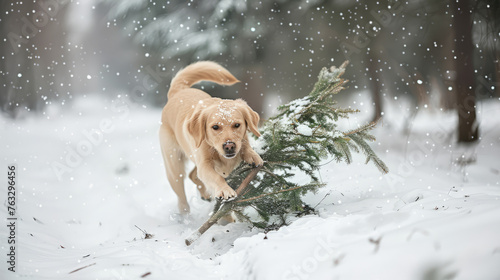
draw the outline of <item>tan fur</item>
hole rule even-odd
[[[259,120],[259,115],[255,112],[242,100],[225,100],[218,98],[214,98],[203,91],[189,87],[200,81],[210,81],[225,85],[231,85],[239,81],[223,67],[213,62],[204,61],[192,64],[180,71],[172,80],[168,96],[168,101],[162,112],[162,123],[160,129],[160,142],[168,180],[178,198],[178,205],[180,213],[189,213],[190,209],[186,197],[184,187],[185,170],[184,160],[188,159],[194,162],[196,167],[189,175],[198,188],[203,198],[217,197],[226,200],[236,197],[235,191],[224,180],[242,160],[250,164],[261,165],[263,162],[259,155],[251,148],[248,142],[247,130],[260,137],[257,127]],[[228,153],[222,146],[226,143],[234,143],[234,153]],[[218,129],[213,129],[216,124]]]

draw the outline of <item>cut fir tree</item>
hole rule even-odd
[[[193,242],[221,217],[233,211],[240,220],[249,222],[254,226],[265,229],[278,228],[287,224],[287,217],[294,213],[303,214],[314,210],[302,201],[303,195],[311,191],[313,192],[324,185],[316,175],[323,161],[332,158],[339,162],[343,161],[349,164],[352,160],[352,152],[365,154],[367,163],[371,161],[382,173],[388,173],[388,168],[367,143],[376,139],[369,133],[377,124],[370,123],[350,131],[340,131],[336,123],[340,118],[349,118],[350,114],[358,112],[358,110],[338,108],[333,96],[343,90],[347,81],[341,77],[344,73],[347,61],[339,67],[323,68],[310,94],[278,108],[280,113],[266,121],[260,131],[262,136],[257,140],[257,151],[265,162],[263,167],[257,168],[242,164],[226,179],[229,185],[237,188],[238,198],[226,203],[217,202],[213,214],[206,223],[185,241],[188,245]]]

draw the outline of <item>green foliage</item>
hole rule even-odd
[[[233,207],[239,218],[247,220],[257,227],[266,227],[286,224],[286,218],[290,213],[308,211],[312,209],[302,202],[302,196],[309,191],[314,191],[323,186],[316,174],[323,160],[332,158],[339,162],[352,163],[352,151],[357,153],[361,152],[365,154],[367,163],[371,161],[382,173],[387,173],[388,169],[381,159],[376,155],[367,142],[376,140],[369,132],[377,123],[371,123],[350,131],[345,132],[339,131],[336,122],[341,118],[347,118],[358,110],[338,108],[332,96],[340,92],[347,81],[340,77],[344,74],[347,61],[342,66],[322,69],[311,93],[303,98],[295,100],[278,108],[280,113],[265,122],[261,131],[262,136],[257,141],[257,150],[265,162],[264,166],[255,178],[235,202]],[[238,186],[252,168],[242,164],[231,175],[227,180],[230,185]],[[245,210],[249,208],[254,209],[260,218],[256,221]]]

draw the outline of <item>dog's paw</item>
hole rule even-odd
[[[234,199],[237,197],[237,193],[231,188],[228,186],[227,186],[223,188],[217,191],[216,190],[215,196],[217,199],[225,201],[229,201]]]
[[[257,153],[253,152],[254,153],[249,153],[248,155],[244,156],[243,160],[250,165],[254,167],[257,167],[263,165],[264,161],[262,159]]]

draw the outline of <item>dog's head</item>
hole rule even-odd
[[[195,140],[196,147],[200,147],[204,140],[210,146],[214,148],[221,156],[228,159],[233,158],[239,153],[242,146],[242,141],[246,141],[246,131],[249,130],[259,138],[260,134],[257,129],[259,119],[259,115],[249,107],[245,101],[240,99],[236,100],[221,100],[208,106],[198,106],[188,123],[188,130]]]

